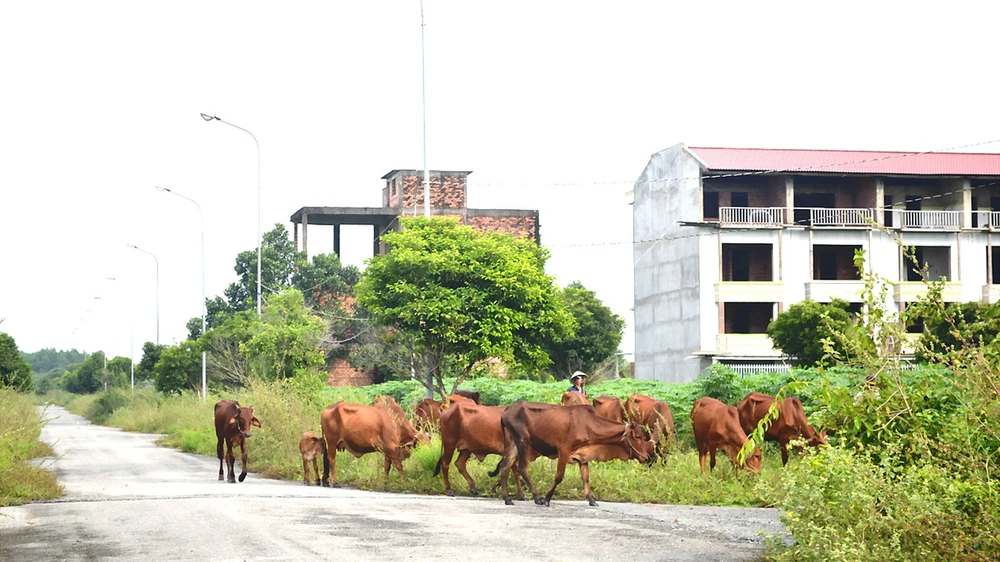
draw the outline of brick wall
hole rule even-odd
[[[328,372],[327,385],[332,387],[355,386],[363,386],[372,384],[373,380],[370,374],[358,370],[352,367],[347,360],[342,358],[333,360]]]
[[[538,230],[537,217],[531,216],[526,217],[516,216],[498,216],[477,215],[468,217],[467,224],[483,232],[500,232],[513,235],[526,237],[532,240],[537,240]]]
[[[459,209],[466,207],[467,195],[467,183],[465,174],[452,174],[436,172],[431,172],[429,179],[430,204],[433,209]],[[383,201],[387,206],[394,207],[400,206],[404,208],[422,207],[424,203],[422,172],[401,172],[386,180],[387,184]],[[396,196],[392,195],[393,182],[395,182]]]

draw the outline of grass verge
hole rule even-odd
[[[44,420],[34,404],[32,396],[18,393],[10,389],[0,388],[0,506],[19,505],[34,500],[55,498],[60,496],[62,492],[54,474],[31,463],[30,460],[52,455],[52,450],[48,445],[38,440]]]

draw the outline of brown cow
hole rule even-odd
[[[400,475],[403,475],[402,461],[410,456],[409,446],[415,443],[416,436],[404,443],[400,438],[401,431],[390,408],[352,404],[340,402],[329,406],[321,412],[321,423],[323,436],[326,441],[327,454],[324,458],[323,486],[341,487],[335,473],[337,451],[348,451],[356,457],[360,457],[367,453],[382,452],[385,457],[385,475],[388,476],[391,466],[395,466]]]
[[[690,414],[702,473],[705,473],[705,457],[710,454],[710,468],[714,469],[716,462],[716,450],[721,447],[734,465],[739,465],[737,454],[749,439],[740,424],[736,408],[711,397],[703,397],[695,401]],[[745,462],[745,468],[755,473],[761,470],[761,454],[759,448],[755,447],[753,453]]]
[[[217,454],[220,461],[218,481],[224,480],[223,469],[223,462],[224,458],[228,469],[228,482],[235,483],[235,455],[233,451],[237,446],[241,449],[242,459],[242,471],[238,479],[240,483],[245,480],[247,473],[247,463],[246,438],[251,436],[251,426],[261,427],[261,422],[253,415],[253,407],[240,407],[238,401],[222,400],[216,404],[214,412],[217,441]],[[225,458],[223,452],[223,444],[224,440],[227,448]]]
[[[565,406],[572,405],[590,405],[589,397],[581,392],[573,391],[571,392],[566,392],[562,395],[561,404]]]
[[[304,432],[300,440],[299,447],[302,458],[304,475],[304,484],[310,485],[308,462],[311,461],[315,475],[315,482],[318,487],[321,483],[319,471],[317,463],[317,459],[326,456],[325,442],[321,437],[317,437],[308,431]]]
[[[788,458],[787,444],[793,439],[804,438],[810,446],[818,446],[828,442],[825,432],[818,432],[808,424],[801,402],[797,397],[790,396],[783,399],[779,405],[778,417],[772,421],[765,433],[765,440],[778,442],[781,450],[783,466],[787,464]],[[753,391],[737,404],[737,408],[741,425],[744,431],[748,435],[753,432],[761,420],[766,415],[774,400],[773,396]]]
[[[460,401],[472,402],[474,401],[470,398],[456,394],[448,397],[448,400],[444,403],[433,399],[427,398],[422,399],[414,408],[414,413],[415,423],[418,428],[428,432],[434,429],[439,429],[441,412],[448,407],[453,404]]]
[[[563,406],[517,401],[507,407],[501,418],[501,426],[505,436],[505,456],[490,477],[500,473],[505,505],[514,505],[509,496],[507,469],[516,462],[518,471],[528,484],[536,504],[548,506],[556,488],[563,478],[567,462],[579,463],[585,493],[591,506],[596,506],[589,484],[589,461],[597,461],[638,459],[642,462],[649,460],[653,451],[653,443],[643,440],[641,428],[634,424],[617,423],[600,416],[591,405]],[[538,494],[527,469],[533,449],[541,455],[557,459],[557,470],[553,484],[543,500]]]
[[[488,454],[504,455],[504,442],[500,424],[502,414],[507,406],[479,406],[470,401],[453,404],[440,415],[440,429],[442,441],[442,454],[434,471],[433,476],[443,473],[446,495],[454,496],[449,479],[449,467],[456,449],[460,452],[455,465],[468,483],[470,494],[475,496],[479,494],[474,481],[466,469],[469,457],[474,455],[481,463]],[[525,499],[520,479],[515,479],[519,499]]]
[[[598,414],[613,421],[624,423],[624,407],[622,401],[616,397],[607,395],[603,395],[591,401]]]
[[[481,397],[479,392],[470,391],[461,389],[456,389],[453,395],[458,395],[473,401],[476,405],[483,405]]]
[[[645,436],[656,444],[656,454],[661,459],[666,453],[668,443],[676,434],[674,421],[668,405],[664,402],[645,395],[636,393],[627,398],[624,407],[629,421],[637,423],[643,428]]]
[[[382,408],[388,410],[391,418],[399,431],[399,442],[401,446],[408,447],[415,445],[418,440],[428,444],[430,443],[430,438],[429,434],[421,433],[411,424],[401,406],[390,396],[377,396],[374,400],[374,407]]]

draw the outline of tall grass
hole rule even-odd
[[[0,506],[19,505],[33,500],[59,497],[62,492],[53,473],[33,465],[29,460],[53,454],[51,448],[38,440],[43,422],[31,396],[18,393],[8,388],[0,388]]]

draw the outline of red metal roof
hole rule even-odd
[[[709,171],[784,172],[803,172],[950,176],[1000,176],[1000,154],[982,153],[860,151],[830,150],[727,148],[687,147],[690,151],[707,164]]]

